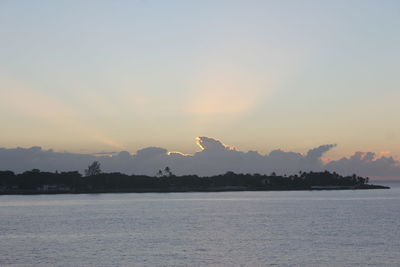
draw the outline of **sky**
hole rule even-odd
[[[24,1],[0,0],[0,147],[6,149],[40,146],[45,150],[85,154],[126,151],[133,154],[146,147],[160,147],[193,155],[202,150],[194,141],[197,136],[206,136],[233,146],[239,151],[257,151],[264,155],[278,149],[306,155],[308,149],[326,144],[338,144],[322,154],[321,160],[326,162],[349,158],[356,152],[374,152],[376,157],[390,157],[400,160],[400,1],[370,1],[323,1],[221,1],[133,1]]]

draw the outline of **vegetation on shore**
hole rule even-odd
[[[0,194],[23,194],[46,193],[89,193],[112,192],[174,192],[197,191],[231,191],[254,190],[264,191],[271,190],[306,190],[329,189],[368,189],[389,188],[386,187],[368,184],[368,178],[360,177],[356,175],[348,176],[342,176],[334,172],[301,172],[295,175],[281,176],[273,173],[269,175],[253,174],[238,174],[230,172],[220,175],[205,177],[200,177],[196,175],[175,176],[167,166],[164,170],[159,170],[154,177],[142,175],[128,175],[120,173],[102,173],[98,163],[94,162],[85,171],[85,177],[76,171],[68,172],[43,172],[37,169],[18,174],[8,171],[0,171]]]

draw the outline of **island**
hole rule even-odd
[[[350,176],[343,176],[333,172],[302,172],[292,175],[278,175],[274,172],[269,175],[257,174],[245,174],[230,172],[219,175],[204,177],[200,177],[196,175],[175,176],[167,166],[164,170],[159,170],[155,176],[137,175],[129,175],[117,172],[109,173],[101,173],[98,163],[94,162],[85,172],[85,177],[77,171],[61,172],[45,172],[35,169],[18,174],[11,171],[0,171],[0,194],[54,194],[71,193],[75,194],[82,193],[133,193],[156,192],[207,192],[230,191],[261,191],[294,190],[345,190],[368,189],[389,189],[389,187],[369,184],[369,178],[360,177],[354,174]]]

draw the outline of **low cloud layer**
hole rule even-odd
[[[325,163],[321,160],[322,155],[337,145],[333,144],[322,145],[316,148],[311,149],[306,153],[286,152],[278,149],[264,155],[254,151],[243,152],[224,144],[220,141],[209,137],[198,137],[196,141],[202,150],[192,155],[185,155],[178,152],[170,152],[166,149],[157,147],[150,147],[139,150],[134,154],[124,151],[108,154],[80,154],[60,152],[55,152],[51,150],[44,150],[39,147],[10,149],[0,148],[0,170],[10,170],[18,173],[35,168],[45,171],[70,171],[77,170],[81,172],[92,162],[96,160],[100,162],[103,172],[120,172],[130,174],[138,174],[155,175],[159,169],[169,166],[173,173],[177,175],[190,174],[195,174],[203,176],[221,174],[230,171],[241,173],[252,173],[269,174],[273,172],[280,174],[292,174],[301,171],[320,171],[324,170],[335,171],[341,174],[346,175],[355,173],[359,175],[373,177],[400,177],[400,163],[391,157],[378,157],[374,152],[356,152],[352,156],[343,158]]]

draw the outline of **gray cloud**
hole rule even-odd
[[[316,148],[312,149],[307,152],[307,156],[306,157],[311,160],[319,160],[324,153],[325,153],[336,146],[336,144],[329,144],[327,145],[322,145]]]
[[[377,157],[375,153],[371,152],[357,152],[348,158],[344,157],[336,161],[332,161],[326,164],[326,169],[330,170],[334,170],[340,173],[346,174],[355,173],[365,176],[380,177],[400,177],[400,163],[392,158],[394,157]]]
[[[15,172],[21,172],[35,168],[45,171],[66,171],[77,170],[81,172],[92,162],[96,160],[100,162],[103,170],[107,172],[121,172],[129,174],[140,174],[155,175],[158,170],[169,166],[176,175],[197,174],[203,176],[219,174],[229,171],[240,173],[254,173],[269,174],[273,172],[280,174],[290,174],[302,171],[320,171],[325,170],[334,171],[345,175],[355,173],[359,175],[374,177],[400,177],[400,163],[391,157],[378,157],[372,152],[356,152],[354,155],[324,164],[321,160],[322,155],[337,145],[331,144],[324,145],[311,149],[304,154],[279,150],[274,150],[264,156],[256,151],[243,152],[226,145],[220,141],[209,137],[198,137],[196,141],[202,150],[191,155],[185,155],[178,152],[169,153],[167,149],[156,147],[150,147],[139,150],[134,155],[126,151],[92,155],[88,154],[78,154],[45,150],[39,147],[6,149],[0,147],[0,170],[11,170]]]

